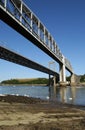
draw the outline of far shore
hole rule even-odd
[[[41,86],[46,87],[50,85],[44,84],[0,84],[0,86],[30,86],[35,87],[33,86],[37,87],[35,86]],[[65,85],[68,86],[85,86],[85,82],[81,82],[73,85]],[[56,87],[59,87],[60,86],[58,82],[56,85]]]
[[[50,85],[44,84],[0,84],[0,86],[23,86],[21,85],[28,86],[33,86],[31,87],[36,86],[45,86],[45,87]],[[77,83],[72,86],[85,86],[85,82],[79,82],[81,83]],[[57,82],[56,86],[60,86]],[[69,86],[71,85],[66,85]]]
[[[33,86],[31,87],[36,86],[49,86],[46,84],[0,84],[0,86],[22,86],[20,85],[27,86]]]

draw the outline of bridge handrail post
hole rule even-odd
[[[50,33],[48,31],[48,46],[50,49]]]
[[[40,21],[38,19],[38,35],[40,39]]]
[[[21,2],[20,9],[21,14],[20,19],[21,24],[22,22],[22,12],[23,8],[22,10],[23,4],[22,0]]]
[[[53,36],[52,39],[52,52],[54,47],[53,46]]]
[[[4,0],[4,6],[6,9],[7,4],[7,0]]]
[[[31,23],[30,21],[31,30],[30,28],[31,34],[32,32],[33,20],[32,21],[33,17],[33,13],[31,11]]]
[[[45,26],[44,29],[44,43],[46,44],[45,32]]]

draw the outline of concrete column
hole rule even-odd
[[[62,72],[62,65],[59,65],[60,69],[59,67],[60,71],[59,76],[59,81],[62,82],[63,81]]]
[[[65,65],[60,65],[60,82],[66,82],[66,78],[65,69]]]
[[[63,55],[63,64],[60,64],[60,76],[59,74],[60,78],[60,84],[63,85],[64,84],[65,86],[66,82],[66,78],[65,67],[65,59]]]
[[[53,79],[54,82],[53,86],[56,86],[56,76],[54,76]]]
[[[65,65],[63,63],[63,81],[66,82],[66,76],[65,69]]]
[[[76,75],[72,73],[71,76],[71,85],[75,85],[76,83],[75,78],[76,80],[75,76]]]
[[[75,78],[73,77],[75,77],[74,74],[71,74],[71,82],[75,82]]]

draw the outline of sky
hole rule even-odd
[[[85,62],[84,58],[85,50],[85,0],[42,0],[44,1],[36,0],[23,0],[26,4],[36,15],[46,27],[49,31],[55,40],[61,51],[66,58],[70,61],[74,71],[74,73],[78,75],[85,74]],[[48,67],[48,63],[51,61],[53,61],[53,59],[43,52],[29,41],[6,24],[2,21],[0,19],[0,44],[4,44],[4,46],[8,47],[8,48],[13,50],[24,56],[45,66]],[[0,81],[8,79],[17,78],[27,78],[44,77],[48,77],[48,75],[44,73],[27,68],[23,66],[18,65],[4,60],[0,59]],[[56,66],[55,70],[58,72],[59,72],[59,64],[55,62]],[[53,70],[53,65],[51,67]],[[67,74],[69,73],[67,72],[66,72]]]

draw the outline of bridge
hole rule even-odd
[[[0,58],[14,63],[27,67],[33,69],[46,73],[54,76],[54,75],[58,77],[60,75],[58,73],[52,70],[50,70],[50,69],[43,66],[25,57],[24,57],[21,55],[3,46],[0,46]]]
[[[69,60],[62,54],[56,42],[53,37],[44,25],[40,20],[31,10],[22,0],[0,0],[0,19],[6,23],[11,27],[14,29],[27,39],[29,40],[38,47],[51,57],[58,63],[59,63],[60,68],[59,77],[59,81],[64,83],[66,82],[66,78],[65,69],[67,69],[71,74],[72,78],[72,82],[74,82],[74,78],[73,77],[74,73],[71,65]]]

